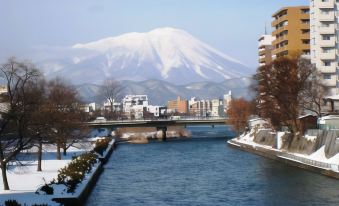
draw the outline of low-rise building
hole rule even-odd
[[[152,114],[154,116],[152,117],[161,118],[165,118],[167,115],[167,108],[163,106],[156,106],[150,105],[146,107],[148,113]]]
[[[123,98],[122,102],[122,106],[123,110],[124,113],[127,117],[132,118],[132,116],[135,118],[140,116],[139,114],[141,114],[141,119],[142,118],[142,114],[144,110],[143,108],[148,106],[148,99],[147,95],[127,95]]]

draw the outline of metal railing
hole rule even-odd
[[[282,153],[278,156],[283,157],[297,161],[302,162],[302,163],[317,167],[323,168],[330,169],[334,171],[339,171],[339,165],[335,164],[333,164],[322,162],[319,161],[306,158],[294,155],[292,154]]]

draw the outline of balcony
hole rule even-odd
[[[310,39],[310,33],[303,33],[305,34],[301,34],[301,39],[305,40]]]
[[[336,67],[335,63],[332,63],[331,66],[321,66],[319,70],[320,70],[321,73],[336,73]]]
[[[273,21],[271,24],[272,27],[276,27],[277,25],[283,21],[286,21],[287,19],[287,15],[285,15]]]
[[[323,60],[335,60],[336,58],[336,53],[333,51],[326,53],[320,53],[320,59]]]
[[[323,79],[323,83],[324,85],[329,87],[336,86],[336,81],[337,83],[336,79],[336,75],[331,75],[331,79]]]
[[[319,44],[321,48],[322,47],[335,47],[335,38],[331,38],[330,40],[320,40]]]
[[[329,14],[320,14],[319,17],[319,21],[334,21],[335,19],[335,17],[334,12],[330,12]]]
[[[264,58],[260,58],[259,61],[260,65],[261,64],[266,62],[266,59]]]
[[[264,56],[266,54],[266,50],[263,50],[259,51],[259,56]]]
[[[335,2],[334,2],[335,0],[329,0],[326,2],[320,2],[322,1],[315,2],[315,6],[319,8],[334,8],[335,4]]]
[[[284,46],[273,50],[273,55],[276,55],[283,52],[288,50],[287,46]]]
[[[276,38],[272,43],[272,45],[276,45],[282,42],[284,38],[280,37],[278,38]]]
[[[325,27],[319,27],[319,33],[322,34],[335,34],[335,28],[334,24],[329,25],[331,26]]]
[[[275,36],[280,33],[286,30],[288,30],[288,25],[284,25],[286,26],[283,26],[277,29],[272,32],[272,36]],[[309,27],[308,28],[309,30]]]
[[[299,29],[303,30],[310,29],[310,24],[308,23],[303,23],[302,25],[301,23],[301,28]]]

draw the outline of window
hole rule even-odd
[[[304,40],[306,39],[302,40],[302,43],[305,44],[310,44],[310,40]]]
[[[326,81],[327,80],[331,79],[331,75],[329,74],[324,74],[323,77]]]
[[[331,36],[329,35],[322,35],[322,40],[330,40],[331,38]]]
[[[311,22],[307,19],[303,19],[301,20],[302,24],[309,24]]]
[[[328,53],[332,52],[332,49],[330,48],[323,48],[323,53]]]
[[[326,27],[324,28],[329,27],[330,27],[330,24],[328,23],[323,23],[322,22],[321,27]]]
[[[331,66],[331,62],[329,61],[324,61],[323,64],[324,62],[324,66]]]
[[[302,8],[301,13],[305,14],[309,14],[310,13],[309,9],[303,9]]]
[[[310,30],[308,29],[302,29],[302,34],[309,34],[310,32]]]

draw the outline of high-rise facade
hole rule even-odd
[[[259,38],[258,42],[259,48],[258,46],[259,62],[259,66],[263,66],[271,63],[272,61],[272,55],[273,47],[272,43],[275,39],[275,37],[271,35],[263,35]]]
[[[286,7],[282,8],[272,15],[273,19],[272,26],[274,30],[271,35],[275,37],[275,39],[273,42],[273,59],[285,56],[292,55],[305,55],[309,56],[310,54],[310,10],[308,6],[299,6],[295,7]]]
[[[188,100],[184,99],[182,99],[179,95],[178,98],[176,100],[172,100],[168,101],[167,105],[167,109],[170,111],[174,111],[180,113],[187,114],[188,112]]]
[[[311,41],[311,61],[322,74],[323,83],[329,88],[329,92],[334,95],[339,94],[338,85],[339,80],[338,77],[339,45],[338,36],[339,34],[338,29],[338,12],[339,0],[310,0],[310,9]]]

